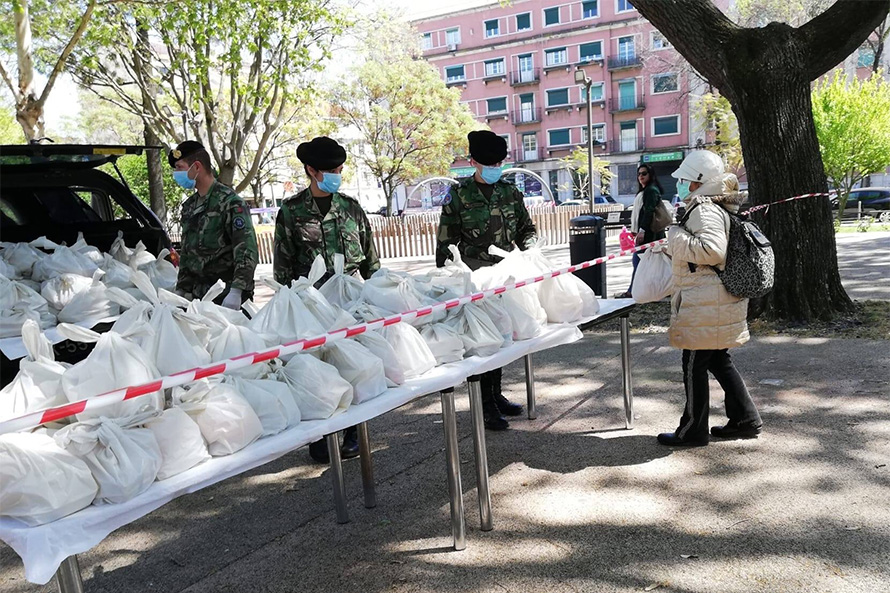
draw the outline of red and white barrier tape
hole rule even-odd
[[[207,377],[224,373],[267,361],[280,356],[298,353],[366,332],[443,311],[562,275],[584,269],[667,242],[666,238],[568,267],[507,285],[489,289],[469,295],[343,329],[335,330],[320,336],[292,341],[263,351],[247,353],[205,366],[179,372],[148,383],[119,389],[60,406],[37,411],[0,422],[0,434],[26,430],[47,423],[67,418],[86,411],[92,411],[157,391],[181,385]]]
[[[822,196],[830,196],[830,193],[811,193],[792,197],[774,202],[755,206],[739,214],[742,215],[748,215],[753,212],[768,208],[773,205],[808,198]]]

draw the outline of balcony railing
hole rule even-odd
[[[639,95],[640,96],[622,97],[614,97],[609,99],[609,109],[610,113],[615,113],[628,111],[645,110],[645,102],[643,96]]]
[[[624,153],[641,151],[645,149],[645,136],[638,136],[633,139],[623,139],[613,140],[608,143],[610,153]]]
[[[509,119],[510,115],[510,112],[506,110],[503,111],[487,113],[484,117],[487,121],[497,119]]]
[[[541,121],[541,108],[521,108],[512,112],[512,123],[515,125],[537,123]]]
[[[529,150],[521,149],[515,149],[513,152],[513,159],[515,163],[530,162],[543,160],[541,156],[542,151],[541,147]]]
[[[511,86],[518,86],[536,84],[540,82],[540,68],[535,68],[531,70],[515,70],[511,72],[510,82]]]
[[[608,66],[610,70],[638,67],[642,65],[642,57],[637,55],[628,56],[610,57],[608,60]]]

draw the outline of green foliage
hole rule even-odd
[[[870,228],[875,221],[875,218],[872,216],[865,216],[858,221],[857,226],[857,232],[868,232]]]
[[[867,175],[884,171],[890,164],[890,86],[878,72],[867,80],[849,79],[838,71],[832,78],[823,81],[815,87],[812,94],[813,114],[825,172],[830,182],[838,191],[838,219],[842,217],[851,189]]]
[[[584,199],[589,199],[587,190],[588,188],[588,151],[586,147],[579,147],[565,157],[560,160],[561,165],[572,173],[572,189],[576,192]],[[594,156],[592,163],[594,174],[599,176],[601,189],[610,186],[613,174],[610,168],[610,162],[606,160]]]
[[[25,142],[25,137],[20,126],[16,121],[13,111],[4,106],[0,106],[0,144],[21,144]]]
[[[119,158],[116,164],[130,189],[144,204],[150,208],[149,183],[146,154],[140,155],[130,155]],[[189,193],[178,186],[173,179],[171,171],[164,158],[164,166],[162,167],[164,196],[168,214],[167,218],[168,230],[171,223],[178,221],[180,205]],[[118,174],[111,165],[107,164],[100,168],[116,179],[119,179]]]
[[[782,22],[797,27],[810,20],[827,9],[836,0],[737,0],[734,7],[736,20],[744,26],[753,27],[761,27],[771,22]]]
[[[432,176],[448,174],[455,150],[466,151],[467,133],[479,127],[466,106],[460,103],[460,90],[446,86],[436,69],[423,60],[415,59],[417,34],[413,30],[401,28],[396,19],[379,18],[364,42],[366,61],[352,70],[353,80],[334,91],[332,100],[338,120],[358,130],[359,140],[351,148],[354,157],[368,167],[380,182],[390,208],[394,188]]]
[[[744,164],[737,120],[728,99],[715,92],[702,94],[692,105],[693,113],[699,121],[705,122],[707,130],[714,130],[714,143],[708,148],[721,155],[731,169],[736,170],[740,169]]]

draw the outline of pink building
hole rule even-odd
[[[637,193],[636,168],[640,162],[653,162],[667,197],[675,193],[675,184],[669,175],[699,138],[706,139],[704,130],[692,129],[689,107],[689,68],[657,30],[639,16],[629,0],[514,0],[508,7],[497,3],[414,21],[421,35],[425,58],[439,69],[446,84],[462,88],[462,99],[478,119],[506,139],[511,151],[507,161],[534,171],[546,181],[559,201],[572,198],[571,177],[558,160],[587,142],[586,87],[574,83],[574,70],[581,67],[592,80],[594,154],[610,161],[614,176],[610,194],[627,203]],[[452,171],[459,175],[468,163],[459,160]],[[534,194],[536,182],[532,181],[525,190]]]

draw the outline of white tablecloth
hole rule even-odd
[[[15,360],[27,356],[27,350],[26,350],[21,336],[14,336],[0,339],[0,350],[9,360]],[[54,345],[67,339],[58,332],[57,325],[44,330],[45,337]],[[79,322],[74,324],[90,329],[102,323],[112,322],[118,319],[118,315],[112,316],[93,322]]]
[[[504,366],[528,354],[580,340],[582,333],[572,324],[554,324],[544,327],[539,337],[517,342],[488,357],[473,357],[435,368],[424,375],[395,388],[391,388],[373,400],[352,406],[342,413],[328,419],[303,422],[276,435],[261,439],[235,454],[214,458],[172,478],[154,483],[147,491],[122,504],[94,505],[45,525],[30,527],[15,519],[0,517],[0,539],[14,549],[22,559],[27,580],[42,585],[49,581],[65,558],[88,550],[98,544],[113,531],[142,517],[177,497],[196,491],[269,462],[326,435],[377,417],[422,396],[458,385],[468,377]],[[579,323],[586,323],[632,305],[629,299],[600,300],[600,313]]]

